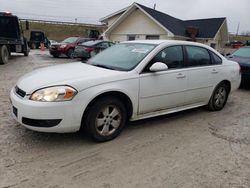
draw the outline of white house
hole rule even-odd
[[[132,5],[128,7],[100,19],[101,22],[107,24],[108,28],[104,33],[104,38],[109,40],[119,42],[121,41],[132,40],[159,39],[189,40],[200,42],[208,45],[220,50],[228,40],[228,31],[227,22],[226,18],[211,18],[207,19],[187,20],[182,20],[178,19],[166,14],[142,5],[137,3],[133,3]]]

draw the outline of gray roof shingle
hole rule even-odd
[[[194,27],[199,28],[199,32],[197,36],[195,37],[200,38],[214,38],[216,34],[225,20],[227,18],[212,18],[208,19],[188,20],[182,20],[178,19],[166,14],[153,9],[147,7],[143,5],[136,3],[141,8],[157,21],[163,26],[170,31],[175,35],[188,37],[188,35],[186,31],[187,27]]]

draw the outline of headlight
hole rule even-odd
[[[77,93],[77,92],[74,88],[67,86],[52,86],[54,87],[50,87],[42,89],[36,91],[31,95],[30,100],[46,102],[51,102],[64,101],[68,101],[73,99],[73,98]]]
[[[59,46],[61,47],[59,48],[64,48],[68,45],[64,44]]]

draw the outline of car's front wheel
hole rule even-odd
[[[227,84],[223,82],[224,83],[220,83],[215,89],[212,95],[208,104],[208,109],[212,111],[218,111],[224,108],[225,105],[227,101],[229,93],[229,88]]]
[[[106,98],[101,98],[93,103],[89,109],[88,109],[86,117],[85,115],[84,123],[85,129],[95,141],[102,142],[111,140],[118,136],[122,130],[125,125],[127,116],[126,115],[126,109],[124,105],[118,98],[112,97],[104,97]]]

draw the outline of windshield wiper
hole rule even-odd
[[[95,66],[107,69],[114,70],[116,69],[113,68],[105,65],[97,64],[93,64],[91,65]]]

